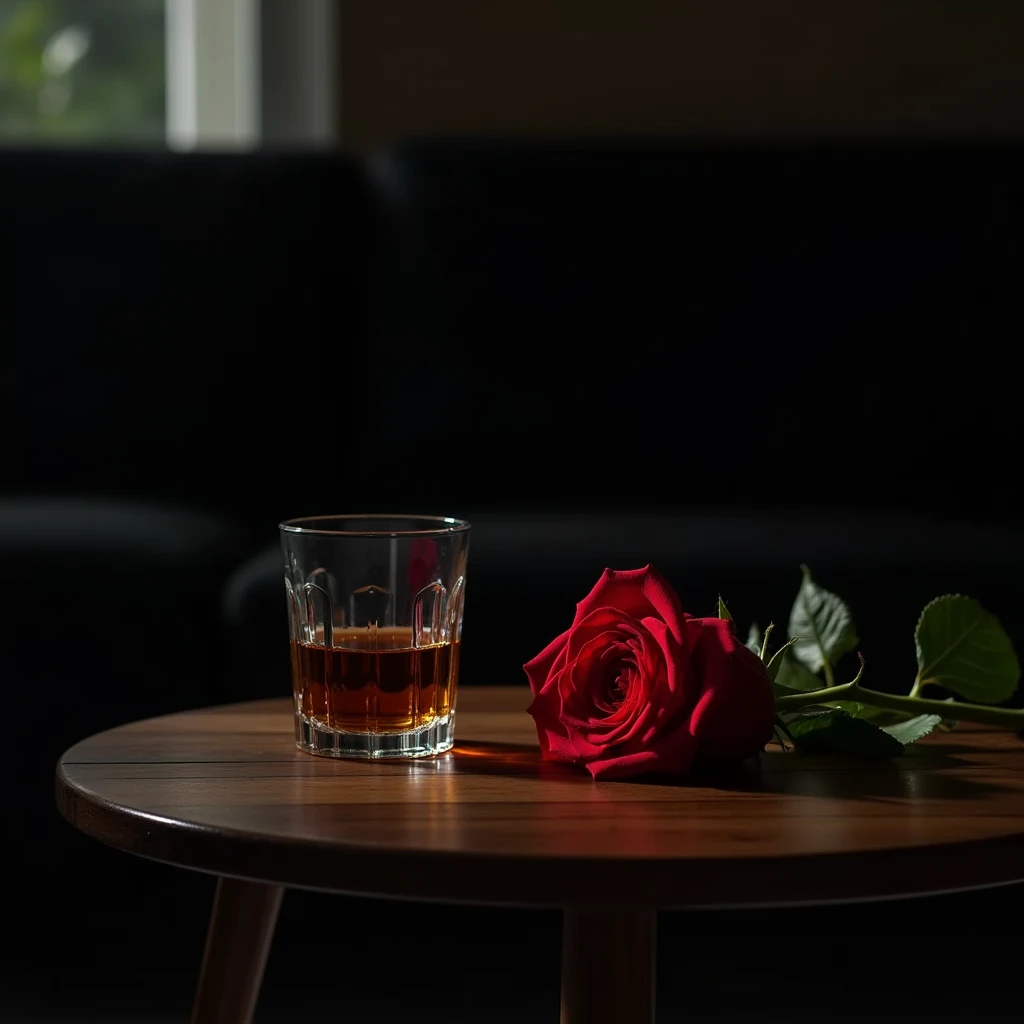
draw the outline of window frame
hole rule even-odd
[[[331,146],[337,141],[337,6],[334,0],[166,0],[167,144],[181,152],[201,148],[246,149],[267,145]]]

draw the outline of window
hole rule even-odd
[[[334,0],[0,0],[0,144],[169,145],[180,150],[207,146],[244,148],[263,143],[331,145],[336,138],[334,58],[337,40]]]
[[[0,140],[20,142],[58,142],[161,143],[165,135],[165,0],[0,0]]]

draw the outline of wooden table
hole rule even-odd
[[[584,771],[540,761],[525,687],[463,689],[455,751],[435,759],[412,761],[339,761],[314,757],[295,749],[290,699],[262,701],[181,713],[122,726],[76,744],[61,758],[57,771],[57,802],[66,820],[87,834],[133,854],[220,875],[193,1014],[194,1023],[250,1021],[284,886],[357,894],[484,904],[564,908],[562,1024],[646,1024],[653,1019],[656,913],[658,909],[792,904],[877,898],[996,885],[1024,879],[1024,742],[1013,734],[971,727],[931,737],[911,753],[891,761],[809,759],[773,751],[729,774],[678,785],[652,782],[594,783]]]

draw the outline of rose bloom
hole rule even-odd
[[[528,710],[535,721],[544,758],[586,766],[595,779],[617,779],[647,773],[686,774],[695,760],[737,760],[756,755],[771,738],[775,716],[771,683],[761,660],[735,637],[731,620],[694,617],[684,612],[675,591],[655,569],[648,567],[620,572],[606,569],[588,596],[579,603],[572,626],[524,666],[535,698]]]

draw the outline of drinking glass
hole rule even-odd
[[[464,520],[432,516],[380,515],[336,515],[290,519],[280,524],[290,627],[291,661],[297,746],[313,754],[355,758],[420,757],[443,753],[453,745],[470,524]]]

